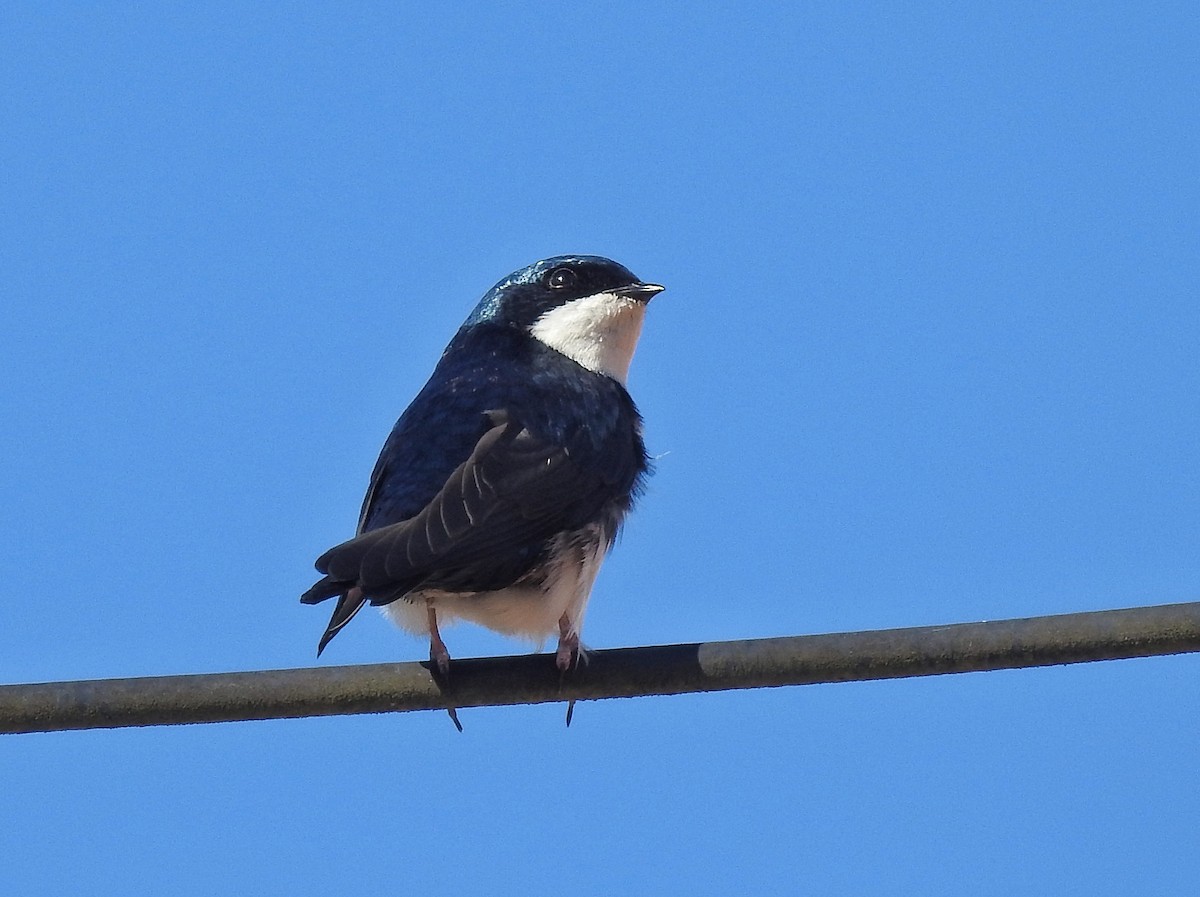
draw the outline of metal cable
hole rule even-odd
[[[586,700],[907,677],[1076,663],[1200,651],[1200,602],[979,623],[736,641],[590,651],[586,662],[562,678],[551,654],[454,660],[447,683],[432,677],[428,663],[403,663],[0,686],[0,733],[218,722]]]

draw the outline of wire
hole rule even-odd
[[[432,677],[428,663],[403,663],[0,686],[0,733],[203,723],[570,701],[922,676],[1200,652],[1200,602],[979,623],[778,638],[590,651],[581,666],[561,677],[552,654],[454,660],[447,682]]]

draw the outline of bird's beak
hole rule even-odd
[[[665,289],[663,285],[637,282],[611,291],[615,294],[643,302],[647,302],[654,296]]]

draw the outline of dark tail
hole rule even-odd
[[[338,601],[327,627],[318,644],[317,655],[319,657],[329,642],[357,613],[366,601],[361,589],[343,582],[339,583],[332,581],[330,577],[326,577],[317,583],[300,598],[301,602],[307,604],[315,604],[337,595]]]

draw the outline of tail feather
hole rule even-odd
[[[330,576],[325,576],[301,596],[300,601],[304,604],[317,604],[332,597],[344,595],[353,586],[353,582],[339,581]]]
[[[359,587],[353,587],[340,596],[327,627],[318,644],[317,655],[319,657],[329,642],[357,613],[367,601]],[[326,595],[305,603],[314,603],[333,595]],[[310,590],[305,596],[306,599],[314,590]]]
[[[383,605],[399,599],[417,585],[419,580],[415,578],[399,583],[391,583],[386,590],[374,590],[370,596],[366,595],[361,581],[339,579],[332,575],[326,575],[301,596],[300,601],[305,604],[317,604],[334,597],[339,598],[329,623],[319,642],[317,652],[318,658],[332,638],[354,617],[364,604]]]

